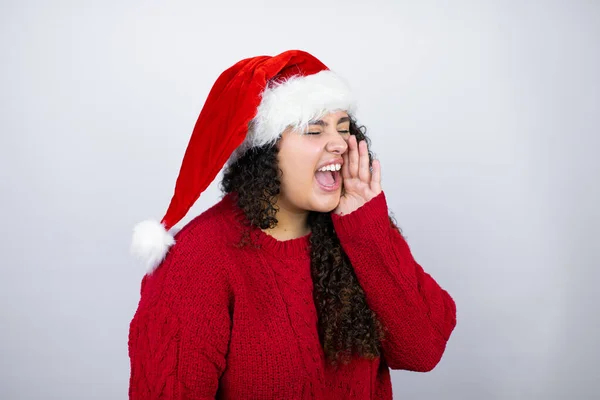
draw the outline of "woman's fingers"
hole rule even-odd
[[[368,153],[367,144],[365,140],[361,140],[358,146],[359,160],[359,179],[363,182],[369,184],[371,179],[371,175],[369,163],[369,157]]]
[[[347,151],[342,154],[343,162],[343,164],[341,168],[341,175],[343,179],[350,179],[349,166],[349,160],[348,153]]]
[[[373,169],[371,181],[370,186],[371,190],[376,194],[379,194],[381,191],[381,165],[379,161],[380,160],[375,159],[372,163]]]
[[[351,135],[348,141],[348,145],[349,173],[350,177],[358,177],[359,161],[359,155],[357,141],[356,137],[353,135]]]

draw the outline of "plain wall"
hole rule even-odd
[[[600,3],[593,1],[304,1],[289,5],[280,1],[17,1],[0,1],[0,216],[2,221],[0,275],[0,399],[127,399],[129,373],[127,342],[129,323],[137,306],[143,267],[128,253],[132,228],[140,219],[161,218],[166,210],[192,128],[214,81],[221,72],[242,58],[297,48],[309,51],[349,80],[359,99],[358,121],[366,126],[383,171],[383,190],[418,262],[456,299],[459,320],[441,363],[429,374],[392,370],[393,389],[396,399],[597,399],[600,351],[599,273],[600,91]],[[219,193],[216,179],[179,227],[217,201]]]

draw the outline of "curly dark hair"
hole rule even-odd
[[[343,250],[334,229],[330,213],[310,211],[308,221],[311,231],[310,241],[311,271],[314,288],[313,295],[318,317],[319,337],[327,359],[333,367],[349,362],[353,353],[368,359],[373,359],[381,355],[380,343],[384,336],[384,328],[366,302],[365,294],[357,279],[349,258]],[[237,205],[243,210],[249,223],[261,229],[268,229],[277,226],[277,212],[276,201],[280,191],[281,184],[280,177],[282,172],[279,168],[277,159],[278,145],[267,145],[248,150],[234,163],[225,168],[220,187],[224,193],[236,192]],[[355,118],[350,115],[350,134],[355,135],[358,141],[365,139],[370,149],[370,141],[366,136],[366,127],[357,125]],[[390,222],[399,231],[393,217],[390,215]],[[372,165],[373,155],[369,149],[369,164]],[[242,245],[247,244],[247,238],[242,240]]]

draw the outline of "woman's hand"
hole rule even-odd
[[[350,135],[348,139],[348,149],[342,156],[344,161],[341,171],[344,189],[339,203],[337,207],[333,212],[339,215],[345,215],[354,211],[367,202],[381,193],[381,168],[379,160],[373,160],[372,165],[372,172],[370,171],[368,150],[366,141],[362,140],[358,144],[355,135]]]

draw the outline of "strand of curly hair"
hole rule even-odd
[[[318,317],[319,337],[327,360],[335,369],[340,363],[345,364],[349,363],[353,353],[369,360],[381,356],[381,341],[384,337],[384,328],[366,302],[365,294],[357,279],[353,268],[334,231],[330,213],[325,213],[310,211],[308,221],[311,231],[310,243],[311,271],[314,288],[313,295]],[[226,167],[220,186],[224,193],[236,192],[237,205],[242,209],[249,223],[262,229],[274,228],[277,223],[276,215],[277,211],[276,202],[281,186],[281,171],[278,167],[276,145],[268,145],[248,150],[234,163]],[[364,126],[357,126],[355,119],[351,117],[350,134],[355,135],[358,141],[366,140],[370,149],[370,143]],[[400,232],[394,219],[391,215],[389,223]],[[248,244],[248,236],[241,241],[240,246]],[[370,166],[374,157],[369,149]]]

